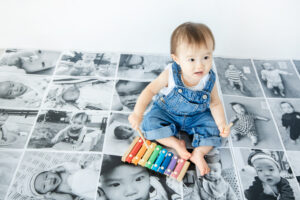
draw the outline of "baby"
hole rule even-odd
[[[253,146],[258,144],[258,137],[255,125],[255,119],[257,119],[266,121],[270,120],[268,118],[256,115],[254,115],[248,112],[243,104],[235,102],[233,102],[229,104],[231,104],[232,108],[236,114],[234,115],[230,121],[233,123],[233,129],[231,133],[234,141],[238,141],[239,140],[241,136],[246,136],[250,138]]]
[[[250,154],[248,158],[248,164],[255,168],[257,175],[251,186],[245,191],[245,197],[249,200],[267,200],[265,199],[272,200],[293,200],[295,199],[293,191],[288,181],[280,176],[280,167],[278,162],[270,155],[264,152],[260,151],[255,151]]]
[[[7,99],[15,99],[15,98],[23,95],[29,88],[25,85],[23,83],[12,81],[3,81],[1,82],[0,83],[0,98]]]
[[[54,168],[46,170],[33,174],[29,179],[28,183],[23,183],[29,185],[29,191],[25,191],[22,187],[26,188],[26,185],[19,188],[21,194],[39,198],[44,197],[45,199],[66,200],[78,200],[83,198],[90,199],[94,199],[96,190],[96,185],[98,181],[99,171],[91,165],[87,166],[81,166],[75,163],[70,162],[66,162]]]
[[[93,74],[96,70],[95,66],[94,61],[96,58],[96,54],[94,53],[86,53],[82,55],[82,60],[78,60],[74,65],[74,68],[70,71],[70,75],[77,76],[84,76],[93,75]]]
[[[276,69],[269,63],[264,63],[263,66],[264,69],[261,72],[261,79],[267,82],[267,88],[271,90],[272,90],[275,95],[278,95],[278,91],[277,91],[278,89],[280,94],[283,98],[285,95],[284,90],[284,86],[282,82],[281,74],[284,75],[294,75],[292,74],[282,70]]]
[[[235,66],[235,65],[230,64],[225,72],[225,76],[228,80],[230,85],[233,89],[236,89],[236,85],[238,85],[241,92],[244,92],[244,86],[242,80],[242,79],[247,80],[247,79],[244,74],[243,74],[241,70],[238,70]]]
[[[104,155],[102,164],[101,169],[100,181],[100,185],[103,195],[101,199],[118,200],[120,199],[125,200],[137,200],[135,199],[144,200],[165,200],[170,199],[166,191],[163,187],[161,182],[157,178],[150,175],[147,169],[139,166],[135,166],[122,163],[120,157],[116,156],[112,156]]]
[[[227,137],[230,132],[230,126],[226,124],[223,106],[218,95],[217,88],[215,82],[216,76],[212,69],[212,55],[215,47],[214,38],[209,28],[203,24],[189,22],[180,25],[174,31],[171,38],[171,56],[174,61],[173,64],[168,65],[166,69],[153,81],[145,88],[139,97],[132,113],[129,117],[129,121],[134,129],[138,129],[142,121],[142,128],[145,133],[145,137],[150,140],[156,140],[160,143],[176,150],[180,157],[184,159],[190,159],[199,168],[201,175],[208,174],[209,168],[204,157],[213,147],[221,146],[221,140],[220,136]],[[184,141],[176,138],[175,135],[181,130],[194,135],[192,145],[194,148],[192,154],[188,152]],[[143,120],[143,113],[155,94],[158,94],[154,104]]]
[[[126,140],[128,139],[133,140],[134,134],[135,131],[132,128],[125,125],[121,125],[117,126],[114,130],[114,134],[116,138],[122,140]]]
[[[299,140],[300,132],[300,113],[296,111],[295,110],[292,104],[287,102],[281,102],[280,105],[281,109],[283,113],[281,120],[282,120],[282,126],[286,128],[289,133],[291,140],[295,145],[296,143],[296,141]]]
[[[80,112],[73,115],[70,122],[70,125],[66,127],[57,133],[57,134],[51,141],[51,143],[65,142],[73,145],[73,149],[80,150],[85,136],[87,132],[86,125],[87,124],[89,120],[89,116],[84,112]]]
[[[119,80],[116,84],[116,90],[119,96],[119,98],[123,106],[122,110],[125,111],[131,111],[133,110],[136,103],[136,101],[138,97],[144,88],[147,86],[148,82],[138,82],[123,80]]]
[[[7,120],[9,116],[8,113],[3,110],[0,110],[0,141],[5,141],[3,142],[7,141],[7,136],[6,138],[7,131],[4,125],[5,125],[5,123]]]

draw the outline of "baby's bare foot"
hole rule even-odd
[[[209,173],[210,172],[210,168],[208,167],[207,163],[204,158],[204,155],[202,153],[193,151],[192,156],[191,155],[190,159],[198,168],[200,172],[201,176],[205,176],[204,175]]]
[[[180,157],[186,160],[187,160],[191,157],[191,153],[187,151],[185,141],[183,140],[179,140],[179,141],[174,149],[175,149],[179,156]]]

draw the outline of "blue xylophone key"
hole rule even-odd
[[[166,149],[162,149],[160,152],[160,153],[154,164],[152,165],[151,169],[155,171],[158,171],[158,169],[163,161],[167,152],[167,151]]]
[[[174,154],[171,152],[167,152],[165,159],[160,167],[159,166],[158,172],[163,174],[166,169],[168,166]]]

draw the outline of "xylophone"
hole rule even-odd
[[[176,180],[181,181],[186,173],[187,170],[190,164],[190,162],[178,157],[171,152],[169,152],[164,148],[156,143],[145,140],[141,137],[137,136],[133,141],[123,156],[121,160],[124,162],[131,163],[135,165],[140,165],[147,168],[166,175],[176,179]]]

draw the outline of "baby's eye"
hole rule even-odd
[[[136,178],[136,181],[141,181],[146,177],[142,176],[140,176]]]
[[[208,60],[209,58],[209,56],[205,56],[204,59],[204,60]]]
[[[269,169],[270,172],[271,170],[271,172],[275,170],[273,169]]]
[[[257,170],[257,172],[262,172],[262,170]]]
[[[189,58],[188,61],[190,62],[194,62],[196,60],[193,58]]]
[[[120,183],[113,183],[108,185],[110,187],[116,187],[120,186]]]

